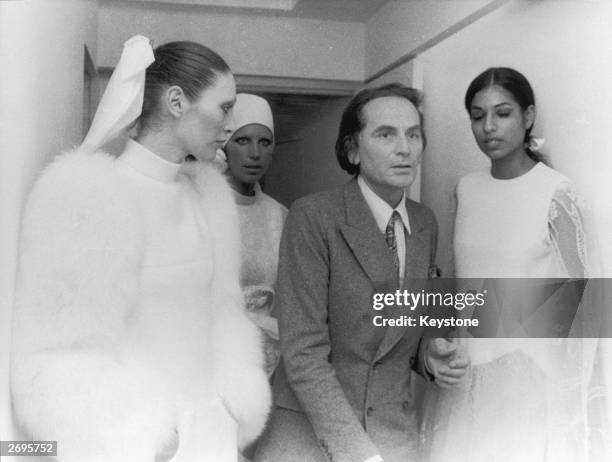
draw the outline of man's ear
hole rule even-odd
[[[163,102],[166,109],[172,116],[176,118],[180,118],[183,114],[189,107],[189,102],[184,93],[182,89],[178,86],[174,85],[167,88],[164,94],[163,98]]]
[[[527,107],[527,108],[524,112],[525,121],[526,125],[526,129],[530,129],[533,125],[535,121],[536,115],[536,110],[534,105],[531,105]]]
[[[358,153],[358,148],[353,136],[347,136],[344,140],[344,149],[347,153],[347,157],[349,162],[354,165],[359,165],[360,161]]]

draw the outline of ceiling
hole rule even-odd
[[[195,8],[217,13],[254,14],[307,18],[351,22],[365,22],[380,8],[391,0],[123,0],[128,2],[149,3],[154,3],[165,8],[174,8],[178,9]]]
[[[161,3],[179,5],[193,5],[206,7],[211,6],[216,7],[260,9],[285,10],[289,11],[294,9],[299,0],[140,0],[143,1],[148,1],[156,3]]]

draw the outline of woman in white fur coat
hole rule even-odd
[[[236,461],[239,448],[254,440],[265,426],[270,399],[257,330],[245,316],[239,281],[239,236],[236,210],[226,179],[208,164],[231,133],[235,83],[227,64],[210,49],[191,42],[171,42],[152,51],[145,37],[136,37],[125,43],[124,53],[102,101],[88,138],[78,150],[61,155],[43,172],[28,201],[22,229],[11,368],[11,389],[15,418],[31,439],[58,441],[58,459],[63,462]],[[97,148],[140,115],[138,137],[129,141],[122,155],[115,159]],[[199,161],[184,164],[189,153]],[[132,69],[139,61],[142,69]]]

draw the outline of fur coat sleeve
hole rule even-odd
[[[177,415],[155,367],[130,354],[123,335],[139,309],[139,274],[143,253],[143,232],[137,208],[126,193],[122,180],[115,172],[112,158],[102,153],[85,156],[77,151],[58,157],[45,171],[35,186],[27,203],[22,226],[11,361],[11,391],[16,419],[30,437],[43,440],[57,440],[59,461],[106,461],[152,462],[165,443],[174,437]],[[238,278],[239,256],[226,239],[218,240],[220,233],[238,233],[232,205],[224,214],[218,206],[232,201],[222,176],[207,167],[200,167],[189,173],[202,193],[203,207],[213,206],[208,217],[212,224],[215,261],[212,338],[215,354],[209,365],[217,389],[227,409],[238,423],[240,441],[245,444],[258,436],[265,422],[270,399],[256,330],[243,313]]]

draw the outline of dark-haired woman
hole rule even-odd
[[[460,180],[457,189],[457,210],[454,241],[456,272],[457,278],[497,278],[489,298],[495,301],[498,312],[493,329],[484,335],[497,338],[470,338],[465,341],[473,367],[462,389],[446,393],[441,400],[436,422],[428,430],[432,443],[431,460],[550,462],[588,460],[587,392],[596,344],[593,339],[524,338],[529,336],[544,337],[554,329],[551,322],[561,303],[565,303],[574,286],[547,284],[541,279],[529,284],[527,278],[587,278],[590,272],[581,201],[567,178],[545,164],[534,150],[531,134],[536,114],[534,93],[527,79],[517,71],[507,68],[491,68],[479,75],[468,88],[465,100],[473,134],[480,149],[491,161],[491,169],[470,174]],[[580,309],[565,335],[584,334],[591,320]]]
[[[230,190],[223,176],[208,164],[233,130],[231,113],[235,98],[235,83],[227,64],[211,50],[193,42],[171,42],[152,51],[146,37],[135,37],[126,43],[123,55],[107,88],[87,138],[79,149],[60,156],[45,170],[32,191],[25,212],[21,243],[12,357],[11,384],[15,417],[30,437],[40,440],[57,440],[59,461],[236,461],[238,448],[255,439],[264,426],[270,399],[257,330],[245,316],[239,282],[238,221]],[[116,160],[99,148],[140,115],[138,135]],[[189,154],[199,162],[182,163]]]
[[[536,114],[534,93],[526,79],[516,71],[506,68],[494,68],[483,73],[472,82],[466,94],[465,105],[471,120],[472,131],[480,149],[491,161],[490,171],[475,172],[460,180],[457,190],[458,207],[455,234],[455,250],[456,272],[458,277],[517,277],[521,278],[554,277],[584,277],[589,273],[579,199],[570,181],[564,176],[546,165],[534,150],[534,140],[530,137]]]

